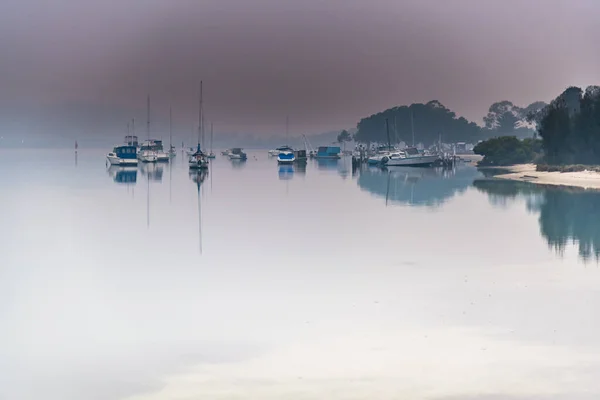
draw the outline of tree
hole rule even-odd
[[[407,106],[394,107],[362,119],[357,125],[358,130],[355,135],[355,141],[362,143],[378,142],[387,144],[388,140],[386,132],[385,120],[388,119],[392,144],[403,141],[411,144],[414,131],[415,142],[421,142],[427,144],[438,143],[441,134],[443,142],[476,142],[482,138],[482,129],[476,124],[456,115],[437,100],[433,100],[425,104],[417,103]]]
[[[344,130],[337,136],[337,142],[343,145],[344,150],[345,152],[345,143],[351,141],[352,141],[352,137],[349,133],[348,131]]]

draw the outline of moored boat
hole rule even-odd
[[[382,160],[382,164],[389,166],[401,166],[424,167],[430,167],[441,158],[437,155],[421,153],[417,148],[409,147],[397,152],[391,153]]]
[[[295,154],[293,149],[287,146],[285,146],[280,148],[279,155],[278,153],[277,160],[278,164],[291,164],[295,162],[296,158]]]
[[[138,162],[136,154],[137,150],[135,146],[125,144],[123,145],[115,146],[111,152],[107,154],[107,158],[108,162],[112,165],[127,166],[137,166]]]
[[[247,155],[243,150],[242,148],[232,148],[229,153],[228,155],[231,161],[232,160],[242,160],[242,161],[247,159]]]
[[[318,149],[316,156],[317,159],[337,159],[341,158],[341,151],[340,147],[336,146],[320,146]]]

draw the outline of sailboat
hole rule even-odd
[[[296,158],[295,152],[292,148],[286,145],[279,148],[280,150],[277,157],[278,164],[291,164],[295,162]],[[288,140],[289,132],[288,125],[289,127],[289,120],[286,116],[286,141]]]
[[[384,162],[386,166],[402,166],[425,167],[430,167],[439,160],[439,155],[433,154],[421,153],[414,145],[415,140],[414,137],[414,125],[413,114],[411,110],[412,147],[408,147],[402,150],[391,153],[381,161]]]
[[[201,80],[200,85],[199,110],[198,142],[196,151],[190,156],[189,161],[189,169],[207,169],[209,162],[201,148],[201,139],[204,135],[203,128],[203,106],[202,89],[203,85]]]
[[[174,158],[176,156],[176,152],[175,148],[172,143],[172,107],[170,107],[169,120],[169,131],[170,135],[169,146],[169,150],[168,154],[170,159]]]
[[[213,124],[211,121],[211,134],[210,147],[210,151],[208,155],[207,156],[208,159],[212,159],[216,158],[215,154],[213,151]]]
[[[148,140],[141,144],[140,150],[138,154],[138,159],[143,162],[157,162],[158,158],[157,154],[152,147],[150,143],[150,99],[148,95],[147,100],[147,132]]]

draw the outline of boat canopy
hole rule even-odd
[[[113,151],[116,155],[118,157],[124,159],[136,159],[137,157],[137,149],[135,146],[127,145],[121,145],[123,146],[118,146],[114,147]]]

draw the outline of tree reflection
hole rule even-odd
[[[491,203],[498,207],[500,198],[504,201],[521,197],[526,200],[527,207],[530,212],[539,213],[540,232],[550,246],[561,255],[569,243],[577,243],[579,255],[585,260],[593,258],[600,260],[600,195],[600,191],[552,186],[544,186],[523,182],[492,180],[475,180],[473,184],[479,191],[488,194]]]

